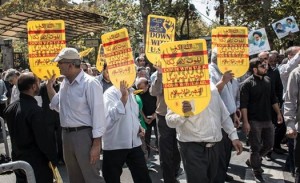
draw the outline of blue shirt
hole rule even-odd
[[[71,84],[66,77],[62,83],[59,91],[52,99],[50,104],[50,108],[60,112],[60,121],[62,127],[70,127],[91,126],[92,130],[93,138],[97,138],[102,136],[105,131],[104,103],[103,102],[103,90],[99,82],[93,77],[81,71],[77,76]]]
[[[230,114],[232,114],[236,112],[237,106],[236,99],[239,91],[233,87],[237,85],[232,85],[232,83],[230,82],[228,82],[220,93],[220,95],[226,107]],[[214,63],[209,64],[210,81],[215,85],[221,80],[222,76],[222,74],[215,63]],[[233,82],[237,82],[236,80]]]

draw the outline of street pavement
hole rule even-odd
[[[243,183],[241,182],[250,183],[255,183],[253,174],[251,168],[247,167],[245,162],[249,157],[249,147],[246,146],[245,139],[244,135],[239,131],[239,135],[242,140],[244,146],[244,150],[241,155],[237,156],[235,151],[232,152],[232,156],[229,169],[229,174],[234,177],[234,181],[231,183]],[[294,179],[290,173],[283,171],[283,168],[285,163],[286,155],[280,155],[273,152],[272,157],[275,159],[272,161],[266,161],[264,158],[262,164],[263,162],[264,175],[263,175],[267,183],[292,183]],[[151,158],[152,163],[156,166],[149,172],[153,183],[163,183],[162,176],[162,172],[159,165],[159,158],[158,154],[152,153]],[[121,178],[121,183],[133,183],[129,169],[124,166],[123,171]],[[15,183],[15,177],[13,173],[9,175],[0,175],[0,183]],[[63,179],[64,183],[69,183],[66,171],[65,166],[60,166],[59,170]],[[178,178],[181,183],[186,183],[185,175],[183,170],[183,172]],[[0,145],[0,154],[5,152],[3,142]],[[282,147],[286,149],[285,145]],[[184,167],[181,165],[182,169]]]

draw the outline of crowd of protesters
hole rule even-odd
[[[300,47],[293,46],[286,50],[286,57],[275,51],[261,53],[251,59],[249,70],[243,77],[237,79],[231,71],[221,73],[218,67],[217,50],[211,50],[209,64],[211,99],[206,109],[199,114],[188,117],[182,117],[169,109],[165,103],[162,80],[162,70],[160,66],[151,66],[143,54],[135,59],[137,78],[131,87],[127,81],[120,80],[120,88],[111,83],[106,62],[101,73],[88,63],[81,60],[75,48],[64,48],[54,60],[59,68],[62,76],[49,73],[49,77],[43,81],[27,70],[21,71],[10,69],[2,73],[0,83],[0,115],[6,119],[12,145],[12,160],[26,160],[33,168],[38,183],[50,183],[54,179],[48,164],[49,160],[55,167],[65,163],[70,183],[93,183],[98,182],[119,183],[123,165],[128,166],[134,182],[141,183],[152,182],[148,172],[153,166],[149,154],[159,153],[163,179],[165,183],[177,183],[182,172],[179,165],[182,161],[188,183],[221,183],[233,181],[233,177],[227,174],[233,148],[239,156],[243,149],[236,130],[241,128],[247,136],[250,147],[250,157],[245,162],[253,171],[256,181],[265,182],[263,175],[262,159],[272,160],[272,153],[287,154],[286,168],[295,178],[295,182],[299,183],[300,150],[299,145],[300,140],[298,126],[300,87]],[[184,113],[191,112],[193,107],[190,102],[184,101],[181,106]],[[18,183],[26,182],[24,171],[15,171]],[[100,153],[103,153],[103,164],[100,168]],[[151,141],[151,134],[155,134],[155,142]],[[287,144],[288,150],[282,147],[282,143]]]

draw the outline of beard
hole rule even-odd
[[[257,70],[257,73],[256,74],[260,76],[264,76],[266,74],[267,70],[263,71]]]

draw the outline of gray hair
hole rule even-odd
[[[4,79],[5,81],[9,81],[13,76],[18,76],[21,74],[15,69],[8,69],[6,72]]]

